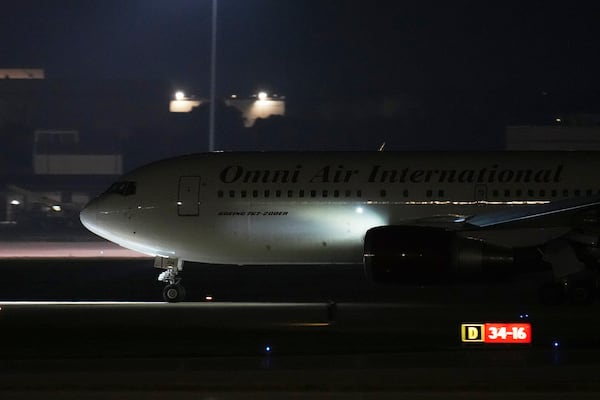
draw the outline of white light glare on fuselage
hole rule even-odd
[[[349,207],[347,205],[338,207],[326,209],[314,208],[305,210],[301,212],[300,223],[312,222],[308,224],[313,226],[319,231],[318,233],[340,241],[350,241],[360,243],[366,231],[374,227],[388,224],[385,218],[377,212],[374,208],[361,206]]]

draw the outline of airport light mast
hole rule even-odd
[[[210,95],[209,118],[209,151],[212,152],[215,150],[215,106],[216,74],[216,58],[217,22],[217,0],[212,0],[212,24],[211,47],[211,59],[210,82]]]

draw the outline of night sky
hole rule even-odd
[[[218,91],[221,95],[252,92],[263,87],[291,96],[344,93],[465,92],[521,93],[562,91],[579,92],[600,90],[600,60],[597,42],[600,37],[600,3],[583,1],[437,1],[309,0],[219,0]],[[210,47],[211,0],[4,0],[0,20],[0,33],[2,37],[2,67],[42,67],[50,78],[135,78],[168,80],[175,86],[190,87],[201,96],[207,91]]]
[[[384,140],[388,150],[424,150],[503,149],[506,125],[552,123],[557,116],[586,113],[600,114],[600,53],[597,41],[600,36],[600,3],[584,1],[444,1],[293,0],[219,0],[218,31],[217,96],[248,95],[262,90],[287,96],[287,121],[263,124],[250,133],[220,127],[218,149],[229,150],[377,149]],[[209,84],[212,0],[1,0],[0,33],[3,38],[0,68],[21,67],[45,68],[47,78],[65,82],[119,80],[147,81],[164,88],[167,97],[179,89],[201,98],[209,98]],[[357,99],[383,99],[386,95],[407,100],[403,116],[381,121],[364,120],[362,126],[347,118],[337,125],[310,122],[312,105],[342,104],[347,114],[353,114],[350,104]],[[187,129],[199,143],[182,141],[187,149],[204,150],[207,139],[197,130],[207,125],[201,117]],[[140,162],[166,156],[155,151]],[[172,130],[173,126],[156,127],[162,132]],[[92,132],[83,125],[81,131]]]

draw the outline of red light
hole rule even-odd
[[[527,323],[484,323],[484,343],[531,343],[531,324]]]

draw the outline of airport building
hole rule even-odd
[[[138,132],[144,132],[148,129],[164,129],[169,126],[169,113],[163,109],[169,91],[164,84],[129,81],[77,81],[47,80],[42,69],[0,69],[0,143],[0,211],[0,226],[26,226],[37,229],[39,225],[60,226],[79,226],[78,213],[86,202],[104,189],[127,169],[123,151],[124,143]]]
[[[83,207],[102,187],[106,187],[123,172],[122,155],[97,146],[92,148],[81,145],[79,132],[75,130],[35,130],[33,140],[31,173],[15,176],[5,177],[0,192],[0,223],[6,225],[19,225],[30,228],[51,227],[72,228],[78,226],[78,214]]]
[[[225,100],[225,104],[241,111],[243,120],[244,127],[248,128],[253,126],[256,120],[260,118],[267,118],[273,115],[285,116],[286,107],[285,98],[286,97],[275,94],[270,95],[265,92],[261,92],[246,99],[241,98],[237,95],[232,95]]]
[[[258,118],[267,118],[274,115],[284,116],[286,109],[285,97],[274,94],[269,94],[265,92],[261,92],[252,96],[244,97],[234,94],[226,98],[224,102],[227,107],[232,107],[240,111],[243,122],[244,128],[251,128]],[[175,93],[174,97],[169,104],[169,111],[175,113],[188,113],[202,105],[207,104],[207,100],[186,96],[184,92],[179,91]]]
[[[43,69],[35,68],[0,68],[0,79],[45,79],[45,72]]]

